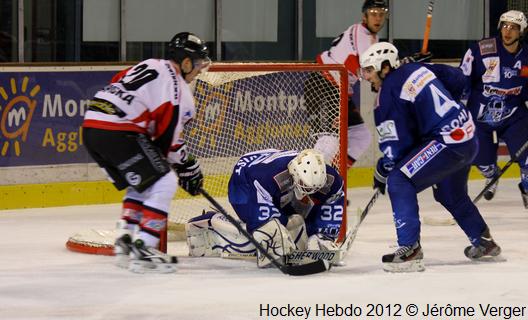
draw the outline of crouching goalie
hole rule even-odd
[[[239,218],[245,225],[246,229],[265,250],[275,259],[282,259],[295,250],[319,250],[328,251],[337,249],[334,241],[339,232],[344,206],[343,180],[334,168],[325,164],[323,155],[316,150],[308,149],[301,152],[269,149],[249,153],[241,157],[235,166],[229,182],[228,191],[229,201]],[[191,219],[186,226],[187,238],[191,256],[219,256],[224,253],[250,255],[255,253],[255,247],[241,234],[219,213],[211,212]],[[262,268],[270,266],[271,262],[257,250],[257,265]]]

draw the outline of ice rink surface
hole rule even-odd
[[[285,276],[276,269],[258,270],[254,262],[229,260],[217,258],[186,258],[186,247],[182,242],[169,244],[169,251],[180,256],[179,271],[174,274],[138,275],[114,266],[112,257],[72,253],[65,248],[65,242],[70,235],[87,228],[111,229],[120,213],[119,205],[105,205],[0,211],[1,256],[0,265],[0,319],[128,319],[381,319],[509,319],[503,316],[483,316],[480,307],[495,306],[524,308],[523,316],[510,319],[528,319],[528,211],[523,208],[516,180],[502,180],[496,198],[490,202],[481,199],[479,207],[503,253],[498,262],[470,262],[462,253],[469,242],[458,226],[433,226],[422,224],[422,246],[424,250],[426,271],[421,273],[399,274],[385,273],[381,267],[381,256],[394,250],[395,234],[388,197],[380,197],[362,226],[343,267],[333,268],[327,273],[301,277]],[[421,314],[428,306],[472,307],[477,311],[474,317],[425,316]],[[450,215],[432,200],[432,192],[427,190],[420,194],[421,215],[441,219]],[[372,193],[370,188],[350,189],[351,212],[366,205]],[[327,307],[354,307],[362,316],[322,316],[323,303]],[[288,307],[311,308],[309,316],[286,314]],[[475,196],[483,185],[483,180],[470,183],[471,196]],[[420,313],[413,318],[405,313],[409,304],[415,304]],[[382,304],[383,308],[368,318],[369,304]],[[401,315],[389,317],[389,311]],[[272,314],[281,310],[285,316]]]

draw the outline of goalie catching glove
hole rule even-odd
[[[193,156],[189,155],[187,159],[188,160],[181,164],[173,164],[173,168],[175,171],[179,179],[179,185],[186,191],[190,194],[194,196],[199,194],[201,188],[202,188],[204,179],[199,164]]]

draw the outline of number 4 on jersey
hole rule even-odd
[[[457,103],[449,98],[439,89],[433,84],[430,84],[429,89],[430,87],[432,98],[433,98],[435,111],[440,117],[444,117],[444,115],[452,108],[454,107],[458,109],[461,107]]]

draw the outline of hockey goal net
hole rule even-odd
[[[346,182],[347,87],[348,83],[346,71],[342,65],[254,63],[226,63],[212,65],[207,73],[203,74],[192,84],[197,111],[196,117],[189,123],[184,133],[190,152],[198,158],[205,178],[204,187],[229,213],[233,213],[227,199],[227,188],[229,179],[236,161],[245,153],[264,149],[301,150],[314,147],[319,140],[318,148],[332,149],[327,160],[341,173]],[[211,209],[206,199],[200,196],[192,197],[180,188],[173,200],[169,217],[169,239],[180,239],[184,229],[184,223],[189,219]],[[329,141],[334,141],[328,146],[324,145]]]

